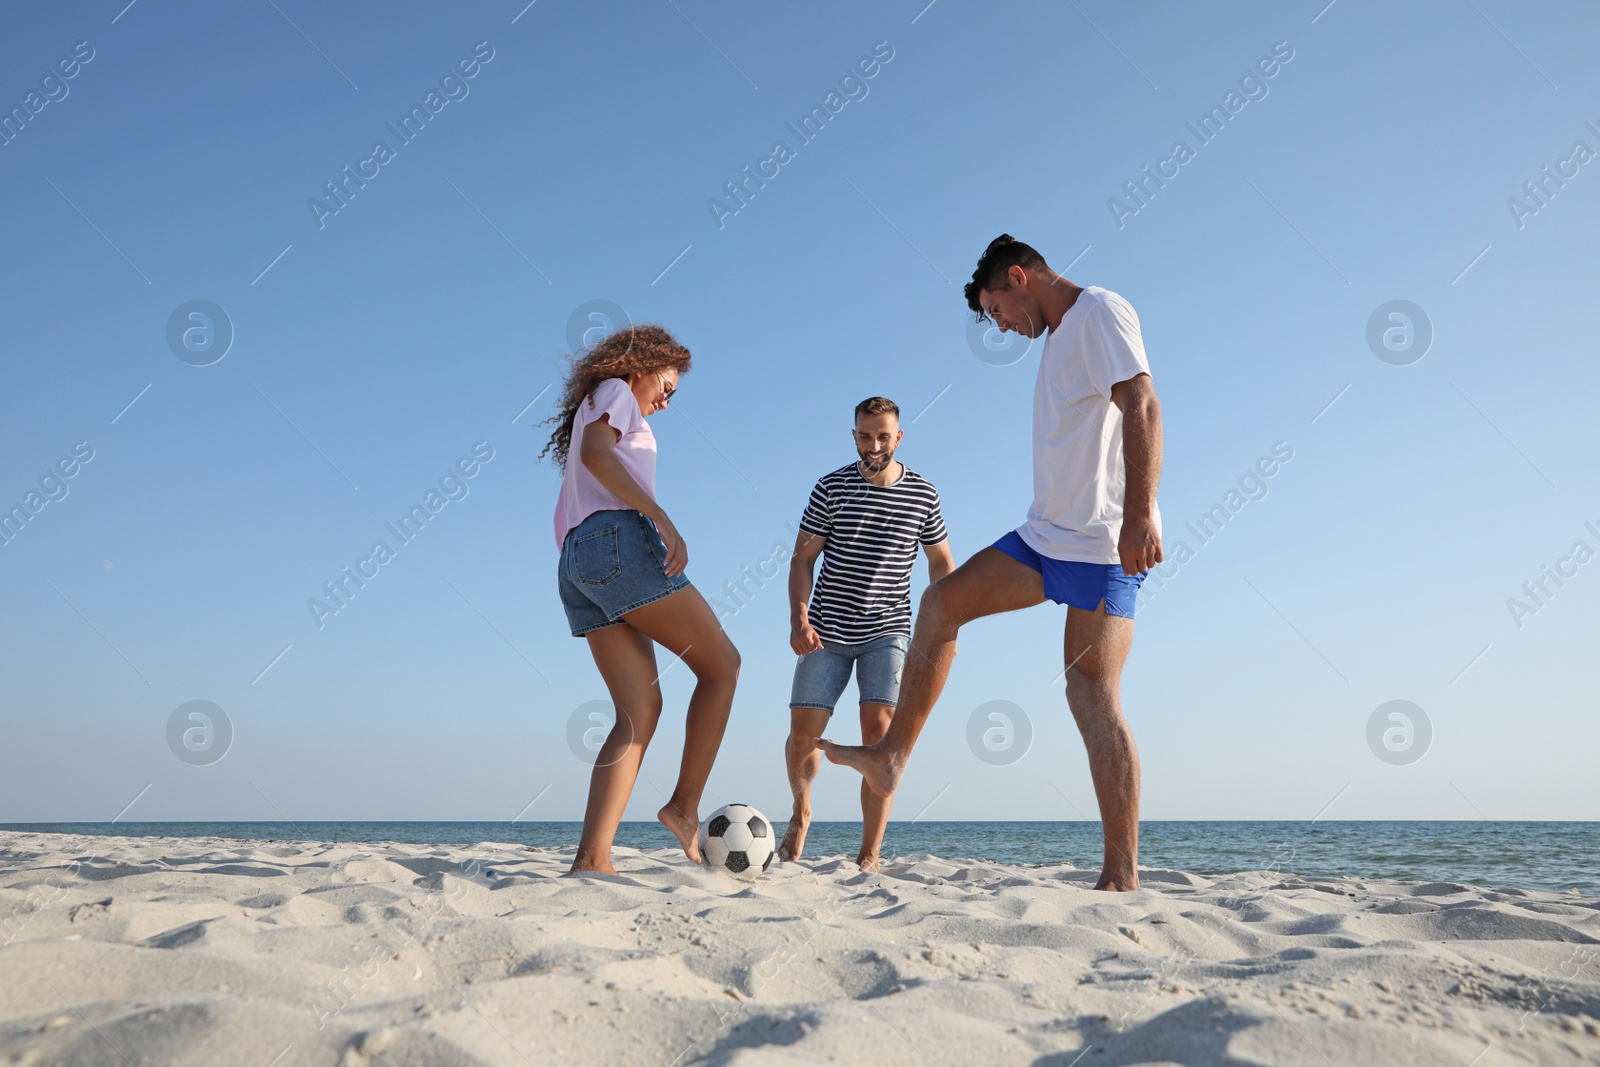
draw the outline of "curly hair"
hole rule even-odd
[[[556,464],[565,471],[578,406],[586,400],[592,405],[595,390],[605,379],[626,377],[630,374],[674,367],[681,376],[691,370],[691,353],[664,328],[656,324],[635,324],[618,329],[572,360],[564,385],[559,411],[542,423],[556,426],[539,458],[553,452]]]

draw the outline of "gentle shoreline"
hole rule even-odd
[[[1139,892],[1093,893],[1094,871],[1063,864],[1028,867],[926,856],[897,857],[869,876],[840,855],[783,865],[752,885],[688,864],[676,850],[617,849],[618,877],[562,878],[572,851],[489,841],[468,845],[248,841],[182,837],[107,837],[2,831],[0,843],[0,1063],[327,1064],[722,1063],[809,1062],[1069,1064],[1092,1048],[1096,1064],[1379,1063],[1600,1063],[1600,900],[1566,894],[1433,883],[1311,879],[1260,870],[1219,878],[1146,868]]]
[[[1310,878],[1351,878],[1387,881],[1451,881],[1482,888],[1512,887],[1600,897],[1600,821],[1324,820],[1145,821],[1141,826],[1141,860],[1149,866],[1179,869],[1213,878],[1245,870],[1287,870]],[[300,821],[0,824],[0,831],[236,841],[441,844],[465,846],[488,839],[547,848],[577,843],[580,821],[472,821]],[[1098,860],[1103,843],[1099,821],[891,821],[885,843],[888,855],[933,855],[1028,867],[1065,862],[1086,868]],[[814,820],[806,853],[854,856],[860,834],[860,821]],[[674,847],[674,841],[655,820],[622,822],[616,843],[643,851]],[[786,825],[781,818],[773,822],[780,835]]]

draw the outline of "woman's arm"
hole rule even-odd
[[[665,572],[669,575],[681,574],[687,566],[687,547],[665,512],[638,483],[625,467],[616,453],[616,446],[621,435],[609,422],[609,416],[604,414],[584,428],[579,460],[601,485],[629,506],[653,521],[667,549]]]

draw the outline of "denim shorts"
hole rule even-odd
[[[1059,560],[1043,556],[1026,543],[1017,531],[1013,530],[994,543],[993,547],[1041,574],[1045,596],[1052,601],[1094,613],[1104,601],[1106,615],[1134,618],[1138,592],[1144,579],[1144,574],[1126,575],[1121,565]]]
[[[686,575],[667,576],[664,567],[667,551],[652,521],[634,509],[596,511],[567,533],[558,564],[560,597],[574,637],[620,622],[624,614],[690,586]]]
[[[910,638],[900,634],[890,634],[857,644],[845,644],[823,641],[823,648],[801,656],[797,663],[792,686],[790,706],[822,709],[832,713],[849,680],[855,664],[860,702],[896,706],[904,662],[910,646]]]

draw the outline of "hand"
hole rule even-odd
[[[684,572],[686,568],[688,556],[686,544],[669,518],[663,512],[651,518],[667,550],[667,555],[664,565],[664,571],[669,576],[675,576]]]
[[[791,634],[791,649],[798,655],[803,655],[822,649],[823,645],[819,636],[809,622],[802,619],[792,625]]]
[[[1118,542],[1118,553],[1125,574],[1130,576],[1146,572],[1165,559],[1160,537],[1150,516],[1136,516],[1125,516]]]

